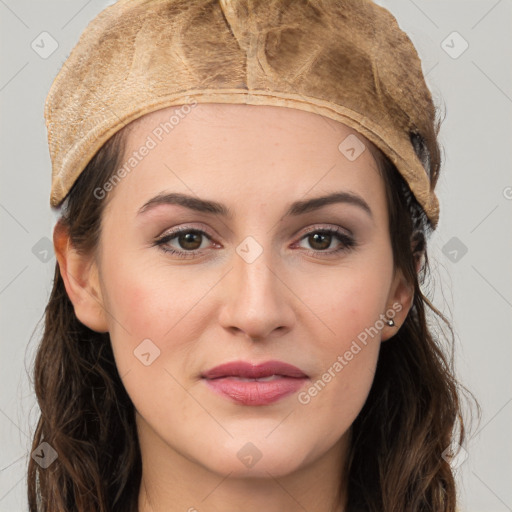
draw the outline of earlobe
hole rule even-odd
[[[412,284],[407,282],[401,271],[397,271],[391,288],[386,311],[386,317],[394,321],[394,325],[390,325],[386,324],[382,330],[381,341],[386,341],[397,333],[404,322],[412,306],[414,298],[414,289]]]
[[[81,254],[72,246],[67,229],[62,222],[58,221],[54,228],[53,239],[55,252],[61,274],[68,296],[74,307],[75,314],[80,322],[96,332],[109,332],[99,281],[97,265],[91,256]]]

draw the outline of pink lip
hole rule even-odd
[[[267,405],[297,391],[309,377],[297,367],[280,361],[269,361],[256,365],[241,361],[236,361],[215,367],[204,373],[201,376],[209,387],[216,392],[244,405]],[[272,376],[276,376],[273,380],[267,381],[243,381],[239,379],[259,379]]]

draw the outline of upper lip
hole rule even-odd
[[[259,364],[255,364],[243,361],[234,361],[219,365],[201,374],[201,377],[211,379],[233,376],[245,378],[262,378],[274,375],[279,375],[287,377],[304,378],[308,376],[295,366],[281,361],[271,360]]]

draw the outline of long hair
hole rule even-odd
[[[379,168],[385,181],[394,264],[414,286],[413,306],[398,333],[381,346],[374,381],[365,404],[352,426],[351,444],[346,462],[347,512],[423,512],[455,512],[457,495],[454,474],[444,451],[455,442],[463,446],[466,434],[460,398],[463,387],[457,382],[452,368],[453,360],[453,340],[429,327],[428,314],[441,320],[451,330],[449,322],[420,290],[429,275],[426,241],[430,233],[428,220],[404,180],[387,157],[377,149]],[[78,320],[67,294],[57,262],[51,295],[45,310],[45,326],[34,364],[34,388],[41,412],[33,440],[32,451],[45,441],[58,453],[57,459],[45,470],[30,458],[28,469],[28,499],[30,512],[136,512],[141,478],[141,458],[135,423],[134,408],[118,374],[108,334],[92,331]],[[95,200],[94,190],[106,183],[116,170],[122,157],[126,128],[112,137],[96,154],[73,186],[63,206],[59,222],[63,223],[76,250],[89,254],[96,249],[100,236],[102,213],[109,198]],[[440,168],[440,152],[437,141],[438,123],[428,134],[411,134],[411,142],[429,174],[432,186],[437,182]],[[422,254],[424,263],[420,272],[416,272],[415,263]]]
[[[136,431],[134,408],[118,374],[108,333],[99,333],[90,329],[78,320],[66,291],[59,267],[56,263],[53,287],[45,312],[44,333],[36,354],[34,365],[34,388],[41,413],[33,438],[32,451],[45,441],[57,452],[57,459],[45,469],[31,458],[28,467],[28,499],[30,512],[118,512],[136,510],[141,473],[141,460]],[[95,199],[94,190],[102,186],[117,169],[124,147],[123,132],[117,132],[97,153],[74,185],[63,206],[59,222],[65,225],[72,243],[76,250],[84,254],[91,254],[97,246],[100,236],[101,216],[107,201]]]

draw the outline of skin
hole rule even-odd
[[[140,512],[179,511],[342,511],[346,499],[343,466],[350,440],[351,426],[364,405],[374,378],[380,343],[396,333],[411,308],[412,289],[394,269],[384,183],[371,150],[363,152],[354,162],[347,159],[337,147],[351,133],[371,149],[371,143],[349,127],[309,112],[270,106],[199,104],[112,190],[103,219],[100,246],[94,255],[77,254],[59,223],[54,232],[55,249],[66,288],[80,322],[99,332],[109,332],[118,369],[134,406],[144,468],[138,506]],[[393,304],[402,306],[394,317],[395,327],[384,326],[306,405],[299,402],[297,392],[267,406],[242,406],[210,391],[199,374],[222,363],[239,359],[257,363],[274,358],[295,365],[309,376],[308,390],[349,349],[358,335],[377,321]],[[223,203],[233,212],[233,219],[193,211],[178,205],[163,204],[140,215],[136,213],[145,202],[162,192],[179,192]],[[294,217],[283,217],[290,203],[325,195],[335,191],[349,192],[362,198],[371,209],[371,216],[360,206],[343,201]],[[143,116],[129,127],[125,159],[143,145],[156,126],[170,119],[176,106]],[[176,238],[166,244],[177,250],[197,252],[192,258],[182,259],[151,244],[155,238],[181,227],[205,230],[187,245]],[[333,253],[344,244],[335,235],[315,241],[305,228],[329,229],[337,226],[353,236],[357,246]],[[134,356],[135,348],[147,337],[160,349],[161,354],[147,367]],[[264,251],[249,264],[235,250],[250,235]],[[252,468],[243,465],[236,453],[249,442],[256,446],[262,457]]]

